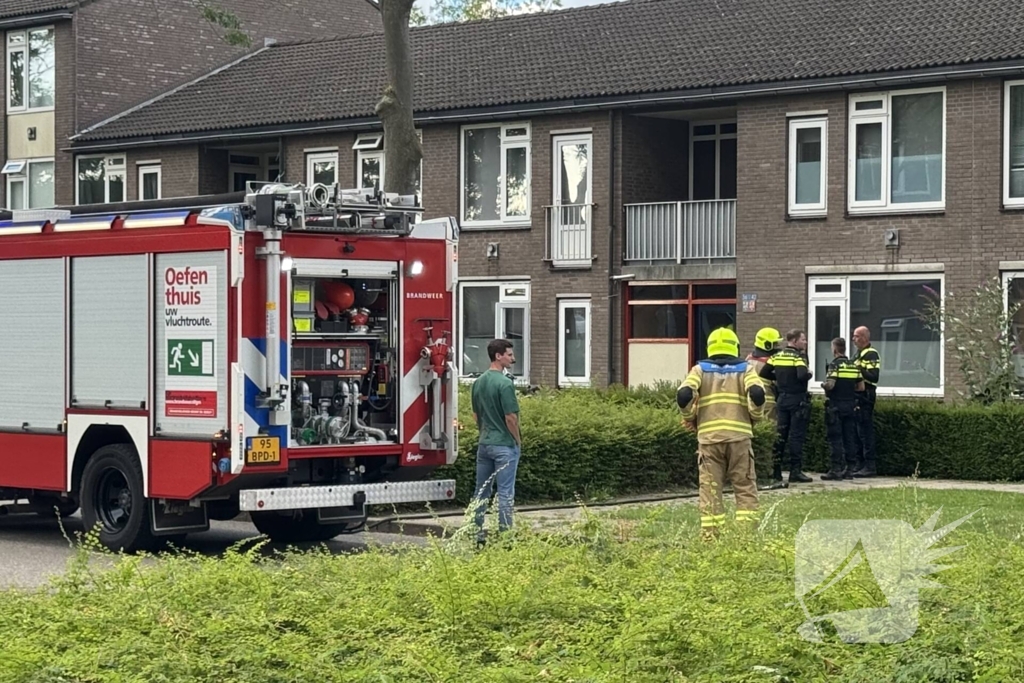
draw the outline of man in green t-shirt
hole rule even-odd
[[[486,504],[496,483],[499,514],[499,531],[511,529],[516,473],[521,451],[521,441],[519,429],[519,407],[512,379],[504,371],[515,363],[515,359],[512,342],[504,339],[495,339],[488,344],[487,350],[491,363],[489,369],[476,379],[471,392],[474,418],[479,430],[479,441],[477,454],[476,501],[475,519],[478,543],[482,545],[487,538],[483,527]]]

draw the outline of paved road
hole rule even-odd
[[[30,588],[46,583],[50,577],[63,573],[74,550],[64,532],[73,540],[83,527],[79,512],[65,520],[63,533],[56,519],[44,519],[33,514],[0,516],[0,590],[11,587]],[[209,555],[220,554],[239,541],[259,535],[251,523],[238,521],[224,522],[213,521],[208,532],[189,535],[184,545],[189,549]],[[371,542],[386,545],[426,542],[423,538],[381,533],[361,533],[348,536],[340,536],[326,544],[334,552],[358,551]]]

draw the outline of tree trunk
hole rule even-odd
[[[408,195],[415,193],[416,176],[422,156],[422,150],[413,124],[413,67],[411,53],[409,21],[413,0],[380,0],[384,32],[387,82],[382,99],[376,106],[376,112],[383,124],[384,132],[385,168],[384,191]]]

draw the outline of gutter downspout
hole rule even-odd
[[[278,162],[279,176],[274,182],[286,182],[287,176],[284,145],[284,136],[280,135],[278,138]]]
[[[609,181],[608,220],[609,224],[608,243],[608,343],[607,355],[608,359],[607,378],[607,385],[611,386],[615,371],[614,350],[614,325],[613,304],[616,300],[615,293],[616,282],[613,278],[614,251],[616,224],[615,181],[616,171],[615,148],[615,109],[609,111],[609,138],[610,142],[609,157]]]

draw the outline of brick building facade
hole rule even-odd
[[[676,382],[703,352],[705,337],[717,325],[735,326],[747,351],[759,326],[806,329],[819,378],[831,338],[867,324],[883,357],[881,393],[946,395],[956,374],[946,344],[919,320],[926,296],[966,291],[986,277],[1004,274],[1008,301],[1023,296],[1024,116],[1024,55],[1012,30],[1012,8],[985,0],[987,13],[949,5],[942,27],[914,22],[915,3],[891,3],[890,22],[861,7],[823,17],[810,0],[786,0],[772,12],[804,18],[794,23],[807,37],[797,46],[752,3],[735,2],[724,15],[716,3],[624,2],[499,20],[413,29],[417,72],[415,117],[423,139],[422,200],[427,216],[454,215],[461,224],[459,356],[463,373],[471,377],[484,363],[480,344],[495,335],[514,339],[520,361],[514,371],[523,382],[546,385]],[[383,70],[336,71],[345,87],[320,88],[315,64],[384,64],[379,36],[275,45],[149,103],[86,128],[71,141],[74,154],[126,154],[128,167],[159,163],[160,197],[238,191],[246,180],[339,182],[345,188],[380,181],[382,158],[379,123],[372,111],[382,89]],[[474,55],[473,77],[449,78],[466,55]],[[864,28],[853,45],[847,31],[852,22]],[[603,41],[588,41],[588,28],[602,31]],[[274,97],[253,84],[274,83]]]
[[[0,200],[6,208],[45,208],[76,203],[76,160],[68,151],[70,136],[105,118],[139,104],[248,53],[251,49],[225,40],[225,30],[205,18],[201,5],[190,0],[21,0],[0,5],[0,33],[4,41],[6,94],[0,101],[3,123],[0,127],[0,152],[3,156],[4,182],[0,183]],[[273,0],[223,0],[210,6],[233,14],[240,22],[240,31],[255,45],[262,45],[265,39],[295,40],[315,36],[358,35],[380,29],[379,8],[368,0],[297,0],[284,8]],[[104,197],[136,198],[137,167],[115,164],[110,174],[119,180],[103,187]],[[187,167],[176,166],[185,176],[169,175],[170,190],[195,193],[201,187],[188,176],[197,173],[197,157]],[[101,173],[108,160],[94,162],[87,171]],[[185,163],[180,152],[174,152],[175,164]]]

